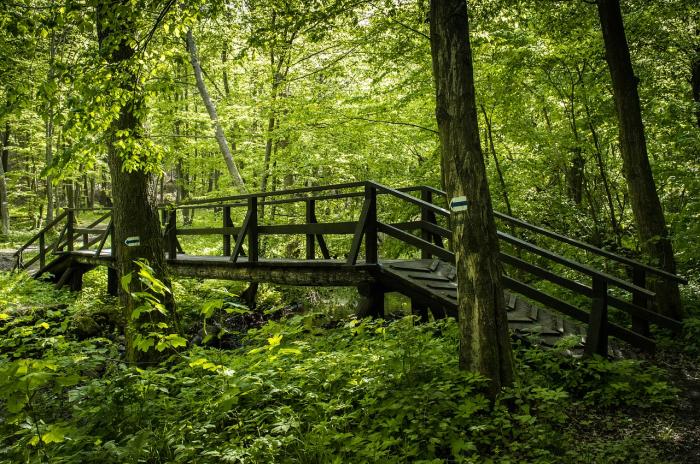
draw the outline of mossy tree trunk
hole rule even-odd
[[[619,123],[619,135],[623,165],[623,172],[626,180],[636,226],[642,244],[654,265],[672,273],[676,272],[676,265],[662,207],[656,189],[648,156],[636,76],[633,71],[619,0],[598,0],[597,5],[605,46],[607,60],[613,86],[613,91]],[[683,315],[678,285],[670,281],[658,281],[655,285],[659,313],[679,319]]]
[[[432,0],[430,24],[433,69],[436,91],[436,114],[442,150],[442,164],[446,189],[450,198],[465,196],[468,204],[466,211],[452,212],[451,222],[458,280],[458,310],[460,333],[460,366],[464,369],[477,372],[491,379],[490,390],[494,397],[503,386],[511,384],[513,380],[512,350],[509,337],[502,284],[502,271],[499,259],[499,247],[478,127],[469,32],[467,6],[465,0]]]
[[[112,189],[114,238],[112,249],[116,254],[116,265],[119,278],[133,272],[128,293],[120,285],[119,292],[120,300],[123,305],[127,322],[131,321],[126,327],[127,356],[130,361],[141,363],[157,361],[161,354],[152,349],[146,352],[137,350],[133,340],[145,320],[166,319],[157,311],[151,311],[135,321],[130,319],[137,302],[130,296],[133,291],[145,291],[137,276],[139,268],[134,261],[144,258],[154,270],[154,276],[169,286],[165,271],[165,256],[157,208],[157,182],[153,175],[143,170],[125,171],[125,159],[136,154],[130,152],[130,147],[137,145],[142,135],[142,119],[145,111],[143,95],[139,87],[137,76],[131,61],[134,56],[135,15],[128,0],[111,1],[103,0],[97,3],[96,17],[100,54],[113,72],[112,84],[118,94],[116,100],[120,103],[119,112],[105,135]],[[124,246],[128,237],[138,237],[140,246]],[[165,303],[170,315],[174,315],[174,303],[170,297]]]

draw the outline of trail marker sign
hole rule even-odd
[[[125,242],[124,242],[127,247],[133,247],[140,246],[140,237],[138,236],[133,236],[135,237],[130,237],[126,238]]]
[[[450,204],[450,208],[453,212],[457,212],[466,211],[468,207],[466,196],[459,196],[451,199]]]

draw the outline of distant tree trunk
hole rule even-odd
[[[5,236],[9,235],[10,229],[9,203],[4,163],[0,162],[0,233]],[[3,143],[3,154],[5,150],[5,146]]]
[[[93,176],[90,176],[89,180],[88,181],[89,185],[88,196],[88,207],[90,208],[94,208],[95,200],[95,180]]]
[[[431,0],[430,32],[433,69],[436,92],[436,114],[442,150],[442,162],[448,196],[452,198],[466,195],[467,211],[452,212],[451,222],[458,280],[458,311],[460,334],[460,367],[487,376],[490,380],[490,392],[494,398],[501,388],[512,383],[514,375],[511,347],[506,317],[498,239],[479,136],[466,0]]]
[[[201,67],[199,61],[196,45],[191,29],[188,29],[186,40],[190,56],[190,60],[193,68],[199,92],[215,129],[215,137],[224,158],[234,186],[240,191],[245,193],[247,191],[243,180],[238,169],[235,164],[231,151],[228,144],[214,104],[211,99],[203,79]]]
[[[487,127],[486,133],[490,149],[492,154],[500,185],[502,190],[503,198],[507,211],[508,215],[512,216],[512,211],[507,188],[501,168],[499,160],[495,149],[495,145],[493,141],[492,125],[492,121],[487,114],[485,107],[481,104],[481,108]]]
[[[641,242],[652,260],[652,264],[672,273],[676,272],[676,264],[661,204],[656,189],[648,157],[645,135],[637,86],[637,79],[633,71],[628,44],[625,33],[619,0],[598,0],[597,4],[611,78],[619,123],[619,134],[623,164],[623,172],[627,182],[633,212]],[[659,312],[668,316],[679,318],[683,315],[678,285],[668,281],[658,281],[655,287]]]
[[[71,181],[67,181],[69,182],[65,182],[64,187],[65,187],[67,207],[71,209],[75,209],[76,207],[75,197],[74,193],[73,182]]]
[[[50,95],[49,98],[45,126],[45,135],[46,139],[45,156],[46,166],[50,167],[53,161],[53,140],[54,118],[54,112],[53,103]],[[53,219],[54,214],[53,181],[52,177],[49,173],[46,177],[46,198],[47,202],[46,221],[49,222]],[[54,65],[56,49],[55,30],[52,28],[51,32],[49,66],[47,81],[51,82],[54,78]]]
[[[119,107],[119,116],[112,123],[106,134],[108,163],[111,175],[113,209],[114,243],[113,248],[116,253],[116,265],[119,278],[131,273],[138,274],[138,267],[134,262],[139,259],[146,259],[158,278],[170,287],[166,274],[163,242],[157,208],[156,181],[151,174],[141,171],[125,171],[124,159],[117,142],[124,139],[134,140],[142,136],[143,95],[138,86],[137,77],[130,62],[135,53],[132,43],[136,27],[129,0],[100,0],[96,7],[97,31],[101,55],[111,67],[119,72],[113,79],[113,85],[118,86],[127,98]],[[149,362],[160,359],[163,355],[152,349],[147,352],[137,350],[133,344],[142,322],[156,322],[166,317],[156,310],[134,322],[131,317],[136,304],[129,292],[144,291],[138,278],[132,278],[128,292],[119,286],[120,300],[124,307],[124,314],[127,321],[131,321],[126,328],[127,359],[134,362]],[[165,304],[171,321],[175,319],[174,300],[166,298]],[[128,237],[138,237],[141,245],[128,247],[123,245]],[[115,5],[125,15],[114,15]]]
[[[3,133],[2,142],[2,149],[1,160],[3,167],[5,173],[9,172],[10,168],[9,163],[9,142],[11,131],[11,127],[9,122],[5,122],[5,129]]]
[[[622,238],[622,230],[618,223],[611,190],[606,170],[603,162],[602,151],[597,131],[593,121],[591,112],[587,101],[584,101],[584,107],[586,112],[587,120],[592,139],[594,143],[594,155],[606,196],[610,217],[611,225],[616,238],[616,242],[620,247]]]
[[[580,205],[583,199],[584,187],[585,160],[583,156],[580,139],[576,114],[575,99],[576,86],[580,81],[576,82],[572,79],[569,97],[570,113],[570,124],[575,145],[572,150],[573,154],[570,166],[567,173],[567,184],[569,192],[569,197],[573,200],[575,204]]]
[[[697,127],[700,128],[700,46],[695,48],[695,54],[691,66],[691,83],[693,96],[693,100],[695,104],[695,112]],[[700,42],[700,24],[696,23],[696,32],[695,30],[696,40]],[[696,21],[700,21],[699,17]]]
[[[228,57],[227,52],[228,45],[224,44],[224,46],[222,50],[221,59],[223,67],[222,75],[223,79],[224,91],[227,98],[230,94],[230,88],[228,76],[228,73],[226,69],[226,65]]]

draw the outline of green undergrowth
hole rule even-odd
[[[77,297],[23,277],[0,274],[0,462],[105,463],[165,462],[235,463],[566,462],[645,462],[661,460],[643,437],[617,439],[612,429],[608,436],[585,439],[585,430],[601,428],[591,417],[602,417],[602,423],[616,424],[639,412],[664,410],[672,405],[677,392],[663,380],[664,372],[638,361],[612,362],[598,358],[579,360],[565,354],[565,346],[548,352],[516,345],[517,382],[492,404],[485,395],[485,379],[457,368],[458,335],[454,320],[419,325],[409,316],[392,322],[345,319],[328,328],[327,317],[313,312],[293,315],[248,331],[238,349],[224,350],[191,345],[173,351],[167,361],[157,366],[136,368],[123,363],[118,316],[114,302],[90,286]],[[79,330],[79,320],[102,313],[105,329],[93,334]]]

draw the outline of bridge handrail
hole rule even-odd
[[[498,218],[510,223],[556,240],[576,247],[631,267],[641,269],[647,272],[657,275],[684,285],[688,285],[688,280],[683,277],[624,256],[596,247],[592,245],[560,234],[551,230],[538,226],[534,225],[522,220],[494,210],[494,215]],[[430,186],[421,185],[420,186],[405,188],[409,191],[424,190],[446,198],[447,196],[446,192]]]
[[[56,217],[20,247],[19,249],[14,252],[13,256],[16,257],[30,246],[37,240],[49,229],[53,227],[59,223],[68,213],[66,210]]]
[[[331,190],[343,190],[353,188],[363,187],[367,182],[362,181],[334,184],[322,186],[314,186],[265,192],[240,194],[226,197],[197,199],[190,199],[185,202],[174,205],[178,208],[185,208],[196,205],[204,205],[217,206],[213,203],[220,204],[240,200],[247,200],[251,198],[264,198],[276,196],[281,196]],[[306,198],[299,198],[300,202]],[[240,205],[243,206],[248,204],[246,203]]]

